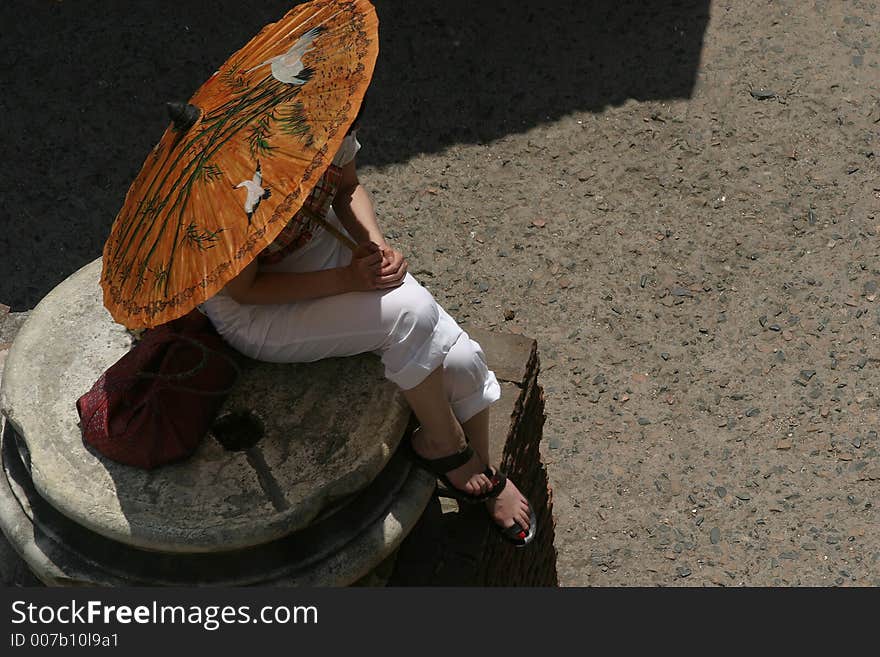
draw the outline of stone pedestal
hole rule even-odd
[[[420,515],[435,485],[432,478],[394,455],[411,415],[397,387],[385,380],[378,357],[371,355],[300,365],[275,365],[242,359],[242,376],[219,414],[250,418],[253,435],[225,447],[210,433],[189,460],[147,471],[113,462],[83,444],[74,401],[132,346],[130,334],[113,322],[101,303],[99,259],[72,275],[42,300],[19,330],[6,358],[0,389],[0,411],[6,420],[2,437],[3,475],[0,485],[0,526],[12,545],[41,580],[50,584],[153,584],[160,585],[269,584],[345,585],[356,581],[393,553]]]

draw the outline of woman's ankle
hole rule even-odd
[[[459,451],[466,445],[466,439],[463,431],[460,426],[452,430],[454,431],[452,438],[447,434],[439,434],[429,431],[424,427],[418,427],[413,431],[412,438],[413,444],[418,446],[418,450],[423,456],[430,457],[436,457],[449,455]]]

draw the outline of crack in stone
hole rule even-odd
[[[256,447],[252,447],[246,451],[247,461],[254,469],[257,475],[260,485],[270,500],[277,511],[283,511],[290,508],[290,504],[286,499],[264,458],[261,451]]]

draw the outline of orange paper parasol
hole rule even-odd
[[[153,327],[184,315],[217,292],[257,256],[274,239],[300,207],[333,158],[357,114],[370,81],[378,51],[378,18],[368,0],[315,0],[296,7],[276,23],[269,25],[232,57],[196,92],[187,105],[171,105],[173,120],[132,185],[104,248],[102,278],[104,303],[116,321],[132,329]]]

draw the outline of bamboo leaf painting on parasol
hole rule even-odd
[[[185,103],[168,104],[173,119],[132,184],[104,247],[101,282],[105,305],[115,320],[131,329],[153,327],[180,317],[219,291],[270,244],[301,207],[312,188],[330,164],[360,108],[378,56],[378,18],[368,0],[315,0],[295,7],[279,21],[269,25],[233,56]]]

